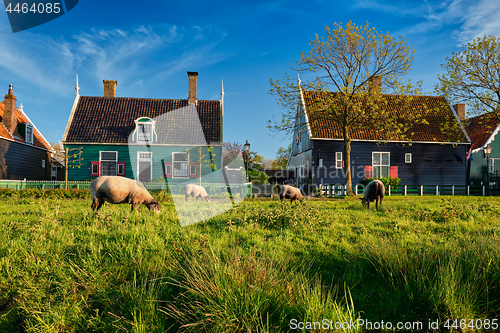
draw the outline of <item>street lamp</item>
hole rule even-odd
[[[248,142],[248,140],[246,140],[246,143],[244,145],[245,158],[246,166],[246,170],[247,182],[249,181],[248,174],[248,163],[249,159],[250,145]]]

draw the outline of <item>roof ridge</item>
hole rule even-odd
[[[423,97],[436,98],[445,99],[445,97],[443,96],[425,95],[420,95],[402,94],[385,94],[383,93],[380,95],[385,96],[404,96],[419,97]],[[334,92],[318,91],[304,90],[305,93],[325,94],[337,94],[340,92]]]
[[[113,100],[122,99],[142,100],[156,100],[163,101],[161,100],[174,101],[188,101],[188,99],[178,99],[158,98],[150,98],[130,97],[114,97],[94,96],[80,96],[80,98],[90,98],[109,99],[115,99]],[[220,100],[208,100],[198,99],[198,102],[203,101],[216,102],[220,102]]]

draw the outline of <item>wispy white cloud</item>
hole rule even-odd
[[[463,13],[464,23],[460,30],[458,37],[459,41],[463,43],[470,42],[472,39],[486,35],[500,36],[500,20],[498,19],[500,14],[500,1],[496,0],[481,0],[467,7]]]
[[[189,27],[162,24],[154,26],[141,26],[130,29],[92,29],[73,36],[54,36],[31,33],[21,35],[0,34],[0,72],[37,85],[42,89],[58,93],[68,92],[72,83],[67,82],[67,77],[78,73],[99,79],[110,78],[136,84],[146,77],[155,77],[161,73],[164,75],[177,70],[183,70],[197,62],[197,68],[222,61],[226,56],[213,50],[225,38],[226,33],[216,28],[195,26]]]
[[[406,35],[436,32],[444,28],[451,27],[452,31],[452,37],[462,44],[469,42],[475,38],[485,35],[489,35],[500,36],[500,20],[498,20],[500,13],[500,1],[496,0],[457,0],[429,1],[399,1],[395,6],[393,1],[381,0],[360,0],[355,3],[355,7],[385,12],[404,17],[421,18],[420,22],[408,27],[403,28]]]

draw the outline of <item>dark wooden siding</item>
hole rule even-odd
[[[414,143],[410,146],[397,143],[378,144],[374,142],[364,142],[356,141],[351,143],[351,158],[352,184],[358,184],[364,177],[364,167],[372,164],[372,152],[390,152],[390,166],[398,166],[398,175],[403,185],[466,185],[466,164],[464,159],[468,146],[464,145],[439,144],[431,143]],[[345,180],[343,169],[335,169],[335,152],[343,151],[343,142],[330,140],[313,140],[313,154],[312,159],[314,175],[313,184],[343,184]],[[325,168],[318,171],[318,152],[320,152]],[[405,163],[405,153],[412,153],[412,163]]]
[[[51,180],[51,169],[50,156],[48,151],[27,145],[6,140],[0,139],[0,175],[1,179],[6,179],[21,180],[25,179],[30,180]],[[42,167],[42,160],[45,160],[45,167]]]

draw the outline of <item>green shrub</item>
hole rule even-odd
[[[392,186],[396,186],[401,185],[401,179],[396,177],[397,178],[388,177],[384,177],[382,178],[364,178],[360,183],[364,185],[368,185],[372,180],[377,179],[381,181],[385,186],[391,185]]]
[[[7,188],[0,188],[0,197],[4,198],[9,197],[27,198],[46,199],[57,199],[70,198],[75,199],[90,198],[90,190],[70,189],[46,189],[48,190],[40,189],[27,189],[15,190]]]

